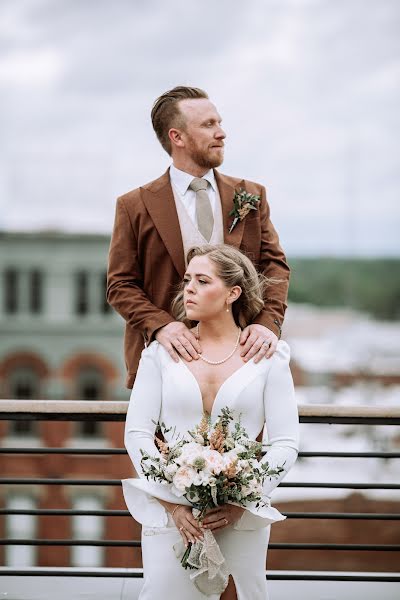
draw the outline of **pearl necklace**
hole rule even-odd
[[[208,359],[201,354],[199,352],[199,358],[203,360],[205,362],[211,365],[217,365],[221,364],[225,362],[232,357],[238,347],[241,333],[241,329],[242,328],[238,327],[238,336],[234,347],[231,353],[227,356],[221,360],[217,361],[213,361],[209,359]],[[199,324],[198,322],[197,329],[197,338],[200,339],[199,332]]]

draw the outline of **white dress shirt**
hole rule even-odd
[[[197,227],[196,206],[196,194],[193,190],[189,189],[189,186],[195,177],[177,168],[172,164],[170,168],[170,175],[171,183],[175,192],[185,207],[188,214],[192,221]],[[217,199],[217,187],[213,170],[211,168],[202,178],[208,182],[207,192],[209,197],[214,217],[215,218]]]

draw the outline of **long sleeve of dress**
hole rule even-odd
[[[125,445],[132,462],[139,477],[143,477],[141,462],[142,455],[140,451],[142,449],[152,456],[160,456],[154,441],[156,427],[159,421],[162,395],[161,368],[154,347],[150,347],[142,352],[137,375],[130,399],[125,426]]]
[[[154,441],[155,432],[160,416],[162,397],[162,373],[158,351],[158,345],[154,343],[142,352],[137,375],[130,399],[127,415],[124,440],[126,448],[139,478],[122,480],[123,492],[127,506],[131,513],[138,522],[154,527],[164,527],[167,523],[168,518],[166,509],[158,502],[157,498],[170,502],[191,505],[185,498],[177,498],[170,490],[169,486],[145,480],[141,466],[142,450],[153,456],[161,456]]]
[[[264,392],[264,406],[266,422],[267,444],[267,450],[261,462],[267,462],[270,468],[283,467],[284,469],[278,477],[273,477],[265,481],[263,490],[265,496],[269,497],[271,493],[279,484],[293,465],[297,458],[299,441],[299,429],[298,412],[292,377],[289,366],[290,352],[289,347],[285,342],[280,342],[278,349],[271,359],[272,363],[268,375]]]
[[[267,504],[258,506],[256,502],[248,503],[245,511],[239,521],[234,525],[234,529],[244,530],[257,529],[273,522],[280,521],[286,518],[275,508],[270,505],[270,494],[279,484],[293,465],[297,458],[299,438],[298,412],[292,377],[289,366],[290,354],[289,346],[285,342],[279,341],[277,350],[270,360],[271,362],[266,379],[263,398],[267,439],[266,452],[261,461],[268,464],[270,468],[283,467],[283,471],[276,477],[267,478],[264,483],[263,492],[263,501]]]

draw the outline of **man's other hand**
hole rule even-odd
[[[195,335],[181,322],[171,322],[158,330],[155,335],[155,339],[165,348],[175,362],[179,362],[179,358],[178,354],[184,359],[190,362],[194,359],[196,360],[200,357],[198,355],[201,351],[201,347]]]
[[[278,337],[270,330],[264,326],[259,324],[253,324],[246,327],[242,332],[240,339],[240,343],[243,347],[241,351],[241,355],[246,362],[254,357],[254,363],[258,363],[263,357],[270,358],[274,353],[276,349],[278,341]]]

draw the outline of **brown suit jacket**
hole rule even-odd
[[[107,300],[126,321],[125,338],[125,360],[128,374],[127,387],[132,387],[144,344],[153,340],[156,330],[175,320],[169,313],[171,301],[184,274],[185,268],[183,247],[178,218],[168,170],[164,175],[152,182],[120,197],[117,201],[115,222],[110,247],[109,256]],[[265,307],[254,321],[264,325],[279,335],[286,307],[289,273],[289,269],[276,232],[270,220],[265,188],[258,184],[223,175],[214,171],[221,199],[225,242],[242,250],[267,277],[279,278],[282,282],[268,288],[269,296],[265,298]],[[232,209],[235,190],[240,188],[262,197],[257,211],[252,211],[239,223],[229,235],[228,231],[233,218],[228,215]]]

